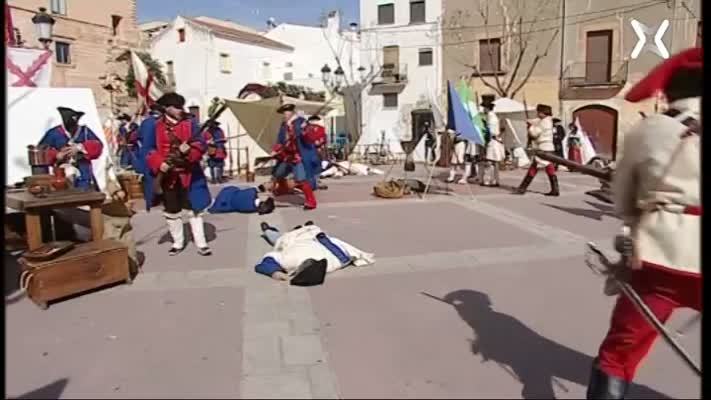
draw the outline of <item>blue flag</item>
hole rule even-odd
[[[475,126],[469,113],[465,107],[458,93],[450,81],[448,81],[448,103],[447,124],[446,128],[455,131],[458,135],[472,143],[484,145],[482,138]]]

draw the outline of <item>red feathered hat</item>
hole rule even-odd
[[[703,51],[701,47],[695,47],[683,51],[671,57],[660,64],[656,67],[644,78],[640,81],[626,94],[625,99],[631,102],[638,102],[649,98],[655,96],[658,91],[664,91],[671,77],[680,69],[699,69],[703,68]]]

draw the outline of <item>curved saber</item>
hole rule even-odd
[[[677,355],[681,357],[686,364],[700,377],[702,376],[702,369],[694,362],[690,356],[672,336],[640,297],[636,291],[627,283],[617,279],[613,273],[609,273],[614,270],[614,266],[594,243],[588,242],[588,248],[597,255],[600,261],[607,270],[605,275],[612,277],[619,286],[622,292],[635,306],[642,315],[655,329],[671,347]],[[588,266],[598,273],[604,273],[594,266],[588,260]]]

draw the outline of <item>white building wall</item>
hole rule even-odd
[[[348,28],[340,24],[340,18],[338,14],[328,19],[324,27],[287,24],[280,24],[266,33],[266,37],[291,46],[295,49],[292,53],[279,55],[274,58],[271,67],[271,77],[267,80],[272,83],[284,81],[288,84],[301,85],[320,91],[325,90],[322,80],[321,68],[327,63],[332,70],[336,70],[337,64],[334,53],[340,58],[343,67],[350,80],[357,79],[360,60],[359,38],[356,32],[340,31]],[[284,80],[284,74],[291,72],[294,78],[290,81]]]
[[[383,131],[392,152],[398,153],[402,151],[399,140],[411,138],[411,121],[410,112],[420,103],[426,102],[433,97],[441,100],[444,90],[442,86],[441,18],[442,12],[442,0],[426,0],[426,23],[410,24],[410,0],[360,0],[361,29],[361,62],[368,70],[372,66],[377,72],[382,64],[384,46],[399,45],[399,62],[401,70],[406,67],[408,81],[403,91],[398,95],[398,107],[390,109],[383,106],[383,95],[369,95],[370,86],[363,92],[363,134],[358,145],[374,145],[380,143]],[[385,25],[378,25],[378,4],[395,4],[395,24]],[[433,52],[433,66],[419,66],[419,49],[431,48]],[[424,161],[424,139],[415,151],[415,159]]]

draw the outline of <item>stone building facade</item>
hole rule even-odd
[[[518,42],[510,38],[524,37],[527,48],[512,87],[516,88],[536,57],[540,57],[527,82],[513,97],[519,101],[526,100],[530,107],[540,102],[553,106],[554,113],[566,124],[578,118],[602,155],[612,158],[620,155],[625,132],[641,118],[639,112],[652,113],[660,104],[659,100],[636,104],[624,101],[625,92],[663,59],[665,49],[670,54],[700,44],[701,26],[701,0],[661,0],[642,2],[635,0],[602,0],[588,1],[542,0],[533,1],[523,0],[444,0],[442,36],[444,80],[470,79],[471,85],[479,94],[493,94],[497,92],[483,83],[482,78],[494,86],[496,73],[504,84],[516,68]],[[639,38],[635,25],[640,32],[646,30],[646,47],[635,53]],[[655,33],[662,31],[663,49],[657,50],[654,40]]]
[[[75,87],[90,88],[94,93],[99,113],[102,119],[108,116],[112,109],[131,113],[135,107],[135,101],[127,96],[122,80],[126,75],[128,68],[128,62],[116,60],[127,50],[137,48],[140,40],[140,32],[137,26],[136,9],[136,0],[117,0],[105,1],[83,0],[9,0],[9,4],[14,26],[19,32],[25,47],[39,47],[34,26],[31,20],[41,6],[56,20],[50,50],[54,51],[51,86],[56,87]]]

